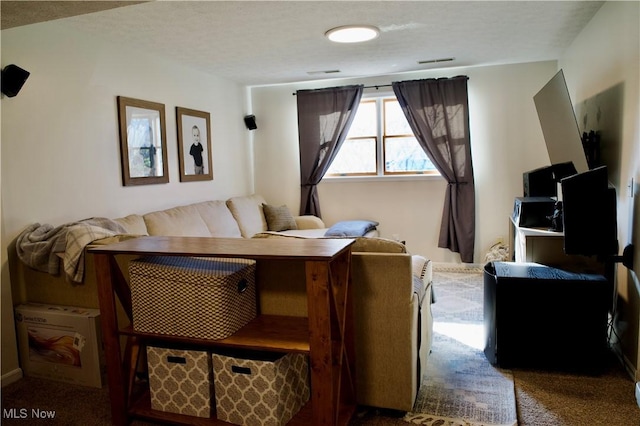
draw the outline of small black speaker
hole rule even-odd
[[[255,120],[255,115],[248,115],[244,117],[244,121],[247,128],[247,129],[252,130],[253,130],[257,129],[256,118]]]
[[[26,81],[30,74],[29,72],[15,65],[11,64],[8,65],[2,70],[0,83],[1,87],[0,89],[2,93],[9,97],[13,97],[17,95]]]
[[[557,195],[557,184],[554,179],[552,166],[548,166],[523,173],[523,193],[524,197],[553,197]]]

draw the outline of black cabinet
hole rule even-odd
[[[484,325],[486,341],[484,352],[488,360],[493,364],[503,368],[522,367],[536,367],[599,371],[608,353],[608,313],[611,306],[613,288],[603,275],[573,273],[534,263],[489,262],[484,267]]]

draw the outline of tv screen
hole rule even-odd
[[[618,251],[617,226],[616,195],[615,188],[609,185],[606,165],[583,173],[579,173],[561,180],[563,209],[564,247],[565,254],[571,255],[602,256],[616,255]]]
[[[560,163],[572,162],[579,173],[589,171],[586,157],[582,143],[581,135],[567,87],[563,72],[561,69],[534,97],[534,101],[544,137],[550,161],[552,165]]]

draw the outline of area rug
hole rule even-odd
[[[517,426],[516,405],[513,376],[511,371],[494,367],[487,360],[483,352],[483,276],[478,270],[457,272],[446,269],[434,271],[434,285],[435,303],[432,307],[434,318],[434,337],[432,350],[413,412],[405,414],[403,420],[409,423],[436,426]]]

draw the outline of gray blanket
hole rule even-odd
[[[78,283],[82,283],[84,276],[84,250],[87,245],[99,239],[127,233],[121,225],[111,219],[103,218],[91,218],[55,227],[51,225],[35,223],[26,228],[18,237],[16,245],[18,257],[25,264],[34,269],[54,275],[60,274],[60,263],[62,254],[63,269],[68,280]]]

